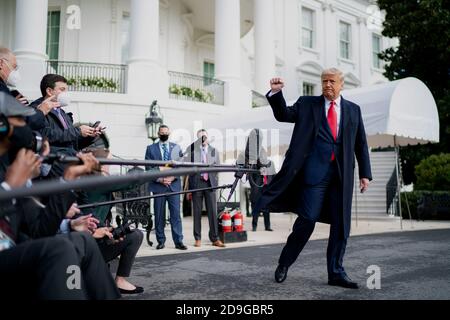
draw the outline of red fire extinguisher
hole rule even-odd
[[[232,230],[231,216],[228,211],[225,211],[222,215],[222,230],[224,233],[229,232],[233,231]]]
[[[235,214],[234,217],[234,231],[240,232],[244,230],[243,223],[243,216],[240,210],[241,209],[238,209]]]

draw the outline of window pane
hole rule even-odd
[[[313,29],[313,11],[309,9],[305,8],[302,8],[302,21],[303,27],[305,27],[309,29]]]
[[[313,42],[314,38],[314,11],[310,9],[302,7],[301,10],[301,35],[301,42],[302,46],[310,48],[313,48],[314,44]]]
[[[303,95],[306,96],[310,96],[314,95],[314,91],[315,85],[310,83],[304,82],[303,83]]]
[[[302,44],[304,47],[313,48],[313,44],[312,31],[308,30],[303,30],[302,40]]]
[[[50,59],[57,60],[59,57],[59,45],[60,23],[60,11],[48,11],[47,31],[46,48],[46,52],[49,58]]]
[[[381,61],[377,54],[381,52],[381,37],[377,35],[373,34],[372,36],[372,40],[373,62],[373,66],[376,68],[381,68]]]

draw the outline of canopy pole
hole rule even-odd
[[[355,217],[356,227],[358,227],[358,200],[357,202],[358,194],[357,189],[359,188],[358,183],[358,182],[355,175],[354,176],[354,184],[356,184],[356,186],[354,186],[355,200]]]
[[[400,171],[399,167],[400,163],[399,162],[399,147],[397,143],[396,135],[394,135],[395,158],[396,165],[395,166],[396,170],[397,186],[397,194],[399,206],[400,223],[400,227],[403,231],[402,218],[403,220],[402,215],[401,196],[401,192],[400,175]]]

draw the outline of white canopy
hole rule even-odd
[[[342,96],[346,99],[354,102],[360,106],[370,147],[381,147],[394,146],[394,136],[398,146],[421,144],[431,142],[439,142],[439,122],[437,109],[435,101],[430,91],[423,82],[416,78],[407,78],[387,83],[343,91]],[[208,128],[222,130],[222,137],[216,137],[214,144],[223,151],[242,150],[242,141],[236,145],[228,142],[230,136],[226,131],[241,129],[245,131],[253,128],[268,129],[278,129],[279,138],[270,139],[267,135],[271,131],[267,131],[265,136],[269,140],[267,146],[271,147],[288,145],[292,134],[293,124],[281,123],[275,120],[270,106],[264,106],[233,114],[224,120],[223,116],[219,121],[212,121],[206,124]],[[296,101],[289,101],[287,105],[291,105]],[[226,138],[226,142],[222,140]]]

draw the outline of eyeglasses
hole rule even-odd
[[[16,67],[13,68],[10,63],[6,58],[1,58],[0,60],[4,60],[8,67],[11,71],[15,70],[15,71],[19,70],[19,66],[17,64]]]

